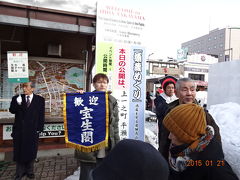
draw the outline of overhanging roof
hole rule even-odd
[[[87,34],[95,34],[96,30],[95,26],[96,16],[94,15],[90,15],[70,12],[50,9],[31,6],[28,6],[4,2],[0,2],[0,23],[4,24],[8,24],[18,26],[26,26],[38,28],[48,29],[60,31],[77,32]]]

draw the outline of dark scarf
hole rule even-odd
[[[208,145],[211,141],[214,135],[214,131],[213,127],[208,125],[206,129],[206,134],[202,136],[197,140],[190,144],[185,144],[178,146],[173,146],[172,144],[170,145],[169,160],[169,164],[173,170],[180,172],[184,171],[187,167],[187,163],[189,160],[193,160],[194,155],[204,150]]]

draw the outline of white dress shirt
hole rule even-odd
[[[29,95],[27,95],[25,96],[26,100],[27,103],[27,96],[29,96],[30,105],[33,98],[33,93]]]

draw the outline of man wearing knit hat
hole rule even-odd
[[[196,96],[196,85],[194,81],[192,79],[188,78],[180,78],[176,83],[176,95],[179,99],[176,100],[169,104],[168,105],[168,109],[164,112],[164,118],[170,110],[182,104],[198,104],[195,98]],[[166,159],[168,159],[170,142],[169,138],[168,140],[169,132],[163,125],[159,128],[160,133],[159,142],[159,150]],[[219,128],[212,117],[208,112],[207,110],[204,111],[206,123],[207,125],[211,125],[214,129],[215,133],[215,137],[219,143],[220,145],[221,143],[221,137],[219,132]]]
[[[138,140],[126,139],[121,141],[120,141],[106,157],[100,165],[95,168],[91,174],[90,180],[167,180],[169,173],[169,169],[168,165],[166,161],[162,156],[153,146],[148,143],[143,142]]]
[[[182,104],[172,109],[166,116],[163,121],[164,126],[170,131],[169,138],[171,141],[169,152],[169,158],[170,174],[169,179],[184,180],[188,180],[192,179],[197,180],[236,180],[238,179],[236,175],[232,170],[230,166],[224,158],[222,147],[216,140],[214,137],[214,128],[206,124],[206,117],[204,109],[200,106],[192,103],[193,104]]]

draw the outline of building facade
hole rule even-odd
[[[206,54],[214,56],[218,58],[219,62],[229,61],[234,60],[239,60],[240,58],[240,28],[234,27],[228,27],[230,28],[219,29],[215,29],[211,31],[207,34],[205,35],[189,41],[182,43],[181,47],[183,48],[187,48],[188,50],[188,54],[195,54],[193,53],[202,54]]]
[[[146,86],[146,90],[149,92],[153,91],[154,92],[157,90],[155,89],[159,87],[159,79],[163,78],[164,76],[169,75],[173,76],[177,78],[183,73],[180,68],[178,62],[173,61],[169,61],[155,60],[148,60],[147,63],[147,73]]]
[[[62,111],[63,107],[63,103],[62,98],[64,93],[74,92],[78,89],[83,89],[87,91],[90,89],[91,74],[95,60],[95,32],[96,16],[92,15],[63,11],[32,6],[16,4],[4,2],[0,2],[0,159],[2,157],[1,152],[10,151],[9,147],[12,147],[11,134],[14,115],[8,112],[12,96],[18,94],[20,83],[10,83],[8,80],[8,52],[27,52],[28,56],[29,80],[36,82],[36,89],[35,93],[45,97],[45,117],[44,133],[41,134],[40,145],[46,145],[46,143],[56,143],[53,148],[57,146],[65,147],[64,140],[63,115]]]
[[[197,85],[198,86],[202,86],[207,87],[209,67],[210,65],[218,62],[218,59],[212,56],[204,54],[197,54],[193,55],[188,55],[187,57],[187,61],[186,61],[179,66],[183,66],[184,71],[183,76],[184,77],[188,77],[196,81]]]

